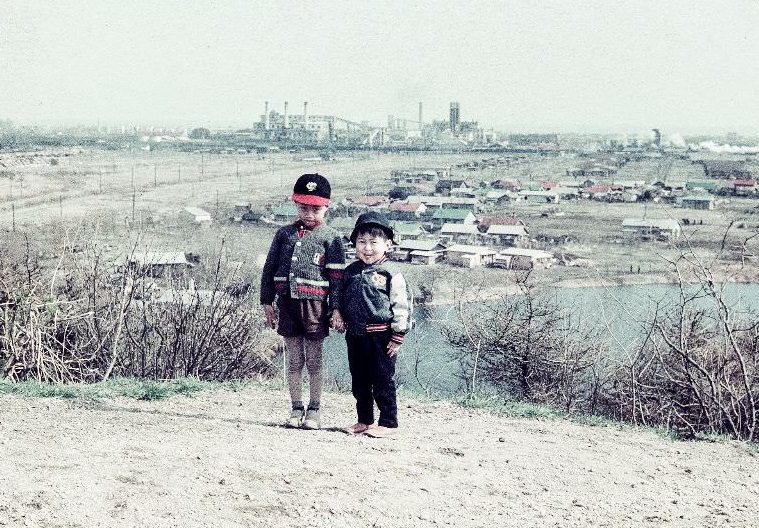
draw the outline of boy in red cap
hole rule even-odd
[[[330,204],[331,188],[327,179],[318,174],[304,174],[295,182],[292,197],[298,208],[298,218],[294,223],[280,228],[275,234],[262,271],[260,298],[268,324],[284,337],[288,364],[287,377],[292,406],[291,414],[287,422],[288,427],[321,428],[320,401],[322,386],[322,370],[323,340],[328,334],[330,325],[342,326],[338,293],[341,287],[345,266],[345,252],[341,234],[324,223],[324,217]],[[305,409],[302,399],[302,373],[305,364],[309,377],[310,402]],[[277,311],[273,306],[276,297]]]

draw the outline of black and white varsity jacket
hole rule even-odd
[[[347,328],[347,332],[352,335],[363,335],[373,332],[392,331],[391,339],[401,344],[411,325],[412,299],[409,288],[404,276],[384,259],[369,266],[358,260],[348,265],[345,270],[340,303],[342,316]]]
[[[329,299],[331,309],[339,309],[339,294],[345,267],[345,253],[341,234],[323,223],[310,231],[305,230],[300,222],[280,227],[276,233],[272,242],[262,271],[260,295],[261,304],[273,304],[276,294],[287,294],[294,299]]]

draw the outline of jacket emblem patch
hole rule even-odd
[[[373,285],[377,288],[385,288],[387,283],[387,279],[384,275],[375,272],[371,276],[371,280]]]
[[[321,253],[316,253],[313,258],[313,262],[315,265],[324,266],[325,262],[325,254]]]

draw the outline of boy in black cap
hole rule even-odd
[[[352,384],[352,391],[355,398],[358,422],[345,430],[353,434],[365,433],[374,437],[385,437],[395,435],[398,426],[397,415],[396,390],[394,379],[396,355],[410,326],[412,305],[408,287],[403,275],[386,263],[394,233],[386,218],[379,213],[367,212],[358,217],[351,239],[356,249],[357,260],[346,267],[340,299],[345,326],[334,326],[338,330],[345,330]],[[374,405],[375,401],[379,410],[378,425],[374,426]]]
[[[288,427],[321,428],[320,403],[322,384],[322,346],[330,325],[342,326],[338,296],[345,268],[345,253],[340,233],[323,223],[330,202],[331,190],[328,180],[319,174],[303,174],[295,183],[292,198],[298,209],[298,219],[292,224],[281,227],[275,234],[262,271],[260,298],[268,324],[284,337],[288,362],[287,377],[292,406],[291,414],[287,422]],[[309,374],[310,402],[305,410],[302,399],[302,376],[304,364]],[[277,312],[272,306],[276,298]]]

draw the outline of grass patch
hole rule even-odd
[[[70,399],[80,399],[99,400],[108,398],[123,397],[147,401],[155,401],[178,395],[190,397],[200,392],[215,390],[227,390],[238,392],[252,385],[269,384],[260,380],[238,380],[226,382],[202,381],[196,378],[183,378],[171,380],[143,380],[131,378],[114,378],[104,382],[87,384],[82,383],[64,384],[43,383],[35,381],[13,382],[5,380],[0,380],[0,394],[10,394],[28,397],[37,397],[41,398],[54,397]]]

